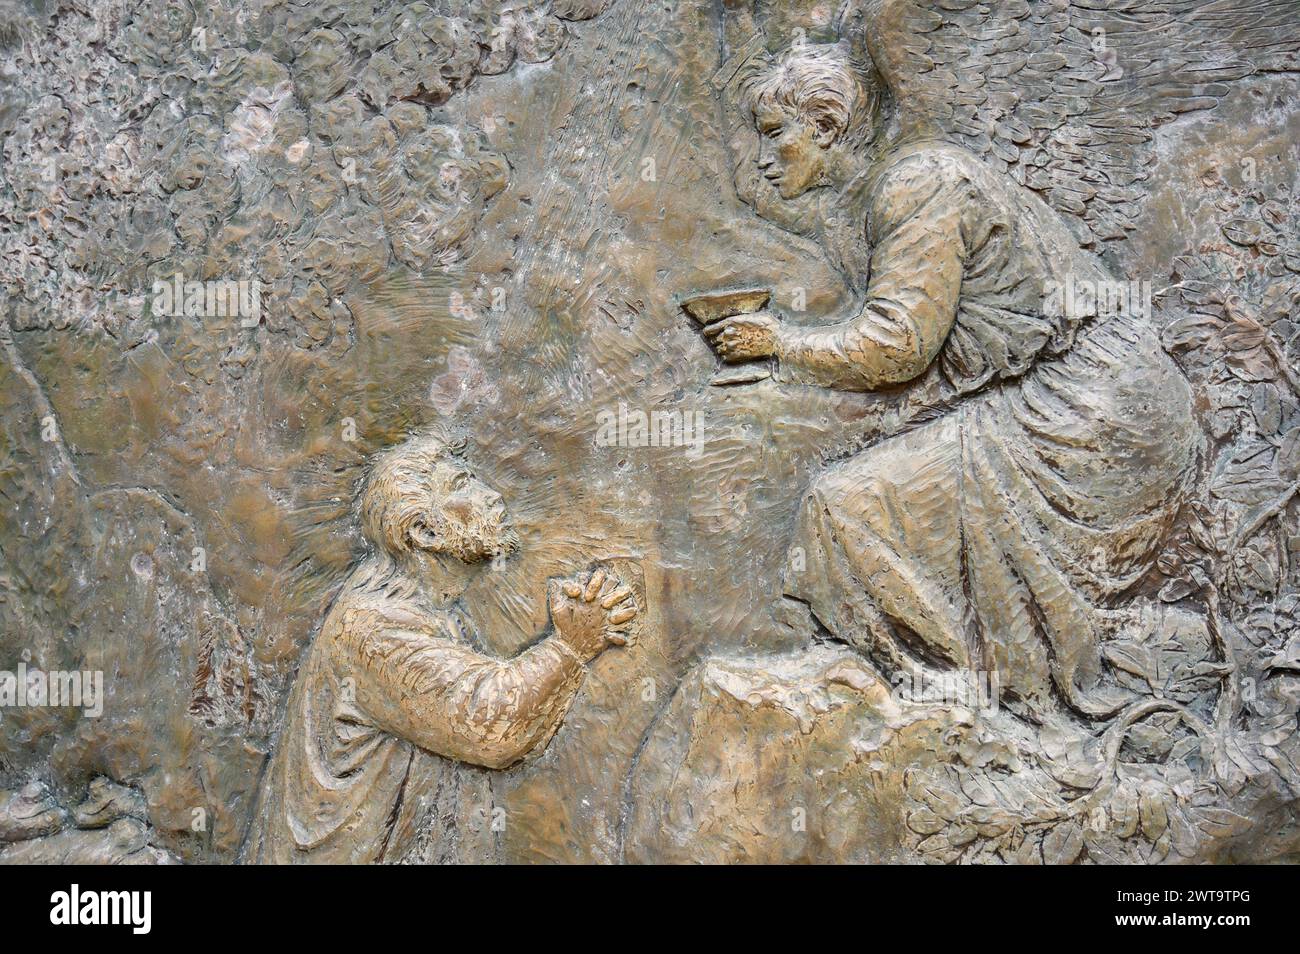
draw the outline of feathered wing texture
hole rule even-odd
[[[924,120],[1039,193],[1077,227],[1084,245],[1123,239],[1134,227],[1156,128],[1182,113],[1214,107],[1232,82],[1258,72],[1300,69],[1300,0],[998,0],[865,0],[845,14],[843,30],[863,38],[905,121]]]

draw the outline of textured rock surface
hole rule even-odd
[[[650,732],[631,777],[624,849],[626,859],[635,862],[777,863],[894,862],[907,859],[903,805],[908,773],[931,764],[971,722],[971,713],[896,702],[888,686],[852,652],[819,647],[797,655],[736,660],[714,659],[686,677],[669,707]]]
[[[550,743],[501,771],[465,767],[431,805],[458,858],[477,861],[1294,861],[1300,851],[1300,369],[1299,5],[1148,3],[1137,29],[1121,29],[1131,5],[1054,2],[887,4],[905,28],[878,68],[956,98],[914,103],[984,164],[1040,197],[1114,273],[1155,287],[1159,340],[1189,379],[1200,440],[1196,484],[1150,569],[1126,593],[1102,654],[1108,679],[1127,692],[1186,706],[1148,711],[1123,728],[1063,714],[1039,722],[900,701],[886,674],[781,602],[802,497],[824,469],[928,414],[933,395],[896,389],[863,393],[764,380],[735,387],[709,386],[719,362],[679,302],[713,289],[762,288],[795,326],[862,304],[852,271],[802,225],[813,202],[784,204],[753,163],[760,137],[728,97],[737,54],[835,38],[835,4],[696,0],[312,0],[192,4],[178,0],[0,0],[0,670],[102,672],[103,716],[51,705],[0,708],[0,860],[238,859],[301,664],[341,584],[365,553],[352,502],[373,455],[428,424],[459,433],[472,470],[505,498],[522,547],[466,590],[483,651],[509,657],[548,630],[547,582],[612,560],[637,568],[640,606],[636,643],[599,656]],[[623,409],[698,414],[701,446],[601,446],[600,420]],[[258,282],[261,314],[164,314],[154,287],[182,280]],[[1212,65],[1194,92],[1166,67],[1175,60]],[[754,8],[759,39],[727,34],[727,15]],[[407,860],[446,857],[426,830]],[[109,823],[88,803],[132,805]]]

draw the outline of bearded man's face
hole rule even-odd
[[[433,532],[432,545],[425,548],[455,556],[467,564],[510,554],[518,549],[518,539],[508,519],[502,496],[471,474],[461,465],[451,462],[440,462],[435,471],[433,483],[436,488],[425,523]]]

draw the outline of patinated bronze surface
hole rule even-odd
[[[0,862],[662,862],[1217,863],[1300,859],[1300,41],[1300,2],[1266,0],[836,0],[385,0],[0,2]]]

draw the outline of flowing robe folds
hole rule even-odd
[[[956,146],[921,142],[894,150],[853,187],[863,213],[849,224],[870,250],[865,308],[850,321],[794,333],[778,354],[782,379],[843,389],[875,390],[911,382],[936,365],[947,397],[941,410],[833,467],[815,480],[801,508],[791,565],[807,567],[787,574],[786,593],[805,602],[833,635],[863,649],[894,671],[970,670],[996,674],[1003,699],[1041,714],[1059,697],[1087,716],[1108,716],[1124,702],[1119,692],[1100,684],[1101,610],[1148,571],[1192,480],[1198,441],[1189,384],[1164,351],[1141,309],[1090,315],[1051,305],[1066,283],[1116,282],[1097,259],[1081,249],[1057,216],[1036,197]]]
[[[467,623],[456,609],[429,607],[417,598],[374,591],[356,583],[346,589],[328,615],[300,670],[245,854],[254,863],[367,863],[419,858],[432,861],[459,861],[458,841],[479,835],[490,841],[491,809],[485,774],[472,767],[503,769],[549,741],[572,702],[585,672],[579,658],[553,638],[545,640],[505,661],[475,651]],[[433,830],[441,844],[421,844]]]

